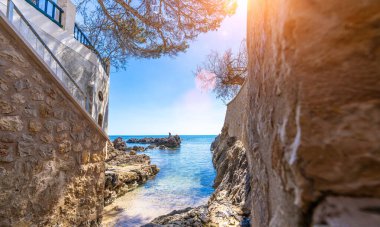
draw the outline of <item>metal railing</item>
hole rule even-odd
[[[27,2],[43,14],[55,23],[61,27],[62,27],[62,19],[63,9],[58,6],[54,1],[50,0],[26,0],[26,2]]]
[[[77,23],[75,23],[74,26],[74,38],[91,50],[92,52],[96,54],[105,71],[106,72],[107,72],[107,68],[108,66],[103,59],[100,54],[96,49],[89,39],[87,37],[83,31],[82,31]]]
[[[72,96],[82,107],[85,110],[91,115],[89,101],[88,96],[82,90],[64,67],[43,40],[34,29],[26,19],[20,11],[11,0],[8,0],[7,5],[7,10],[6,15],[8,20],[13,26],[30,45],[43,60],[48,66],[55,75],[58,80],[62,82],[63,86],[67,89]]]
[[[93,46],[92,43],[90,41],[84,33],[77,24],[76,22],[74,25],[74,38],[78,40],[81,43],[85,45],[90,47],[92,50]]]

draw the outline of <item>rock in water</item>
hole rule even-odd
[[[127,150],[127,146],[125,141],[122,141],[124,140],[120,137],[116,138],[113,142],[113,145],[115,149],[123,151],[126,151]]]
[[[159,149],[171,148],[175,148],[179,147],[181,143],[181,139],[178,135],[172,136],[170,132],[169,135],[169,136],[165,138],[156,138],[148,137],[140,139],[134,138],[128,139],[127,142],[130,143],[137,143],[146,144],[150,144],[153,146],[149,146],[148,149],[151,149],[157,147],[157,146],[161,148]]]

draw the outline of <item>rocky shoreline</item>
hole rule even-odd
[[[238,140],[234,137],[230,137],[227,132],[227,128],[224,128],[221,135],[217,137],[210,147],[213,153],[213,163],[217,171],[217,175],[214,182],[215,191],[210,198],[207,204],[194,208],[190,207],[179,211],[176,210],[166,215],[157,217],[148,224],[143,227],[176,226],[192,226],[196,227],[207,226],[241,226],[246,227],[250,226],[249,216],[250,212],[245,206],[249,192],[249,177],[247,171],[247,165],[246,152],[242,142]]]
[[[148,227],[171,226],[232,226],[241,226],[246,227],[250,226],[249,217],[250,211],[246,209],[245,204],[249,190],[249,178],[247,172],[247,165],[246,152],[242,142],[228,135],[227,128],[223,128],[221,136],[216,137],[210,148],[213,153],[213,163],[217,173],[214,183],[215,190],[207,204],[193,208],[189,207],[182,210],[175,210],[168,214],[157,217],[149,223],[143,226]],[[106,162],[106,178],[105,205],[109,205],[118,197],[134,189],[139,185],[142,184],[155,175],[159,170],[156,165],[151,165],[149,156],[142,154],[136,154],[137,150],[132,147],[127,147],[126,143],[120,138],[114,139],[114,146],[124,150],[119,150],[112,147],[109,152]],[[145,139],[133,140],[137,143],[151,143],[151,138]]]
[[[145,148],[136,146],[128,148],[122,138],[118,138],[113,141],[113,144],[109,144],[107,151],[105,177],[104,204],[106,206],[112,203],[116,198],[121,196],[128,192],[132,191],[140,185],[144,183],[149,179],[153,178],[159,171],[159,168],[155,165],[150,164],[150,157],[145,154],[136,154],[140,151],[144,151]],[[118,150],[114,147],[120,148]]]

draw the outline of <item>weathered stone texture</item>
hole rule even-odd
[[[335,219],[324,216],[327,212],[321,212],[313,217],[315,210],[323,209],[323,199],[332,196],[360,197],[368,205],[355,215],[369,214],[379,216],[378,203],[368,202],[380,197],[380,28],[380,2],[376,0],[358,1],[349,1],[265,0],[249,1],[248,26],[249,76],[237,98],[229,104],[225,124],[229,129],[229,134],[241,140],[246,148],[251,182],[251,193],[250,197],[251,221],[253,226],[307,226],[312,223],[319,224],[328,223],[334,226],[346,226],[348,214]],[[327,204],[334,204],[339,208],[342,200],[327,200]],[[377,222],[370,222],[367,226],[376,226]]]
[[[97,225],[100,221],[103,207],[104,175],[104,150],[106,143],[106,139],[94,126],[57,85],[52,79],[51,75],[37,64],[36,59],[29,55],[22,43],[16,42],[11,33],[0,24],[0,35],[0,189],[0,226],[62,226]]]

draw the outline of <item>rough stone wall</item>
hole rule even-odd
[[[0,226],[86,226],[95,225],[100,222],[103,205],[104,175],[104,151],[106,143],[106,138],[80,109],[72,101],[43,66],[9,28],[2,18],[0,19],[0,145]]]
[[[250,205],[252,226],[308,226],[312,224],[326,224],[330,226],[379,226],[380,169],[380,2],[376,0],[357,1],[287,0],[249,0],[248,25],[249,76],[238,97],[229,104],[225,124],[229,126],[229,132],[242,141],[246,148],[251,182]]]

